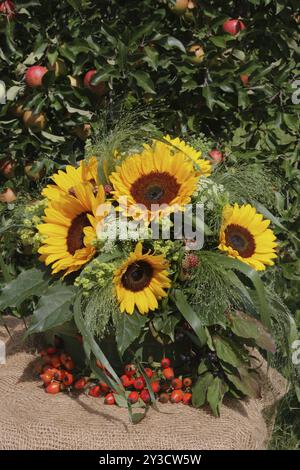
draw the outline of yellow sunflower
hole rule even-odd
[[[74,195],[74,191],[73,188],[80,183],[85,182],[90,182],[93,186],[96,192],[99,185],[98,176],[98,162],[96,157],[91,157],[88,161],[82,160],[77,168],[68,164],[64,170],[66,171],[60,170],[50,178],[54,181],[55,185],[49,185],[43,190],[42,195],[51,201],[55,200],[58,201],[61,196],[67,194]]]
[[[148,253],[143,254],[142,245],[139,241],[136,246],[134,252],[130,253],[128,258],[115,273],[114,278],[114,282],[118,301],[122,312],[126,312],[132,315],[135,305],[141,314],[147,313],[151,310],[155,310],[158,306],[158,299],[168,296],[164,289],[168,288],[172,285],[167,273],[168,263],[162,255],[152,255]]]
[[[227,252],[230,257],[235,258],[249,265],[256,270],[264,270],[266,265],[272,266],[274,264],[273,259],[277,257],[275,250],[277,246],[276,238],[272,230],[267,227],[270,225],[270,220],[264,219],[262,214],[257,213],[256,209],[249,204],[240,206],[236,204],[233,206],[228,205],[224,208],[223,217],[223,221],[220,234],[220,240],[219,249]]]
[[[172,147],[162,142],[154,141],[152,145],[145,145],[142,153],[130,155],[121,165],[116,167],[116,171],[111,174],[110,179],[114,189],[112,192],[114,199],[118,201],[121,210],[125,215],[130,216],[136,219],[142,218],[149,221],[159,217],[179,210],[183,210],[184,205],[189,203],[192,195],[196,189],[199,177],[194,169],[192,161],[186,159],[185,155],[181,151],[173,156]]]
[[[212,163],[208,160],[201,158],[202,152],[194,149],[194,148],[178,138],[172,139],[169,135],[165,135],[164,139],[175,147],[175,150],[180,150],[190,159],[195,163],[200,175],[203,176],[209,176],[212,172]]]
[[[96,230],[103,219],[104,215],[98,217],[97,207],[105,202],[105,195],[102,185],[99,189],[97,195],[94,194],[93,187],[90,183],[80,183],[73,187],[74,195],[66,194],[61,195],[59,201],[55,200],[51,201],[45,211],[44,223],[37,226],[39,232],[43,237],[43,244],[38,251],[42,255],[40,259],[47,265],[52,264],[52,275],[60,271],[64,271],[64,276],[79,269],[91,259],[95,253],[95,248],[92,243],[96,238]]]

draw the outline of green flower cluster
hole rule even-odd
[[[97,289],[98,290],[104,287],[112,281],[113,274],[115,270],[115,265],[112,263],[104,263],[100,261],[96,258],[87,265],[76,279],[75,281],[75,285],[83,290],[83,295],[88,296],[91,290]]]
[[[42,218],[44,214],[44,211],[48,203],[46,199],[42,199],[44,200],[34,202],[34,203],[28,205],[23,208],[21,223],[22,227],[18,231],[18,235],[21,242],[24,248],[26,249],[30,248],[31,253],[37,253],[38,250],[42,243],[43,238],[37,230],[37,226],[42,223]]]
[[[202,133],[197,133],[197,137],[193,137],[189,139],[188,143],[195,149],[202,152],[202,157],[208,157],[209,153],[213,148],[213,142],[206,136]]]
[[[156,255],[160,255],[161,254],[167,259],[172,262],[173,261],[174,262],[178,261],[180,254],[178,243],[174,241],[170,240],[155,240],[153,243],[153,248]]]

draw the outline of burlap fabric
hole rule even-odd
[[[0,340],[5,341],[7,348],[7,361],[5,365],[0,365],[0,449],[82,449],[129,450],[133,449],[157,450],[256,449],[265,449],[269,437],[275,412],[276,402],[286,393],[286,381],[274,370],[267,371],[266,364],[262,362],[261,373],[263,388],[262,398],[241,401],[233,400],[226,400],[222,408],[220,418],[213,417],[208,408],[199,411],[183,405],[160,405],[160,409],[164,413],[159,413],[151,409],[144,420],[137,425],[129,424],[127,410],[103,404],[103,399],[97,399],[82,395],[75,399],[65,394],[49,395],[45,393],[39,380],[34,376],[32,365],[36,355],[32,345],[22,343],[21,338],[24,331],[23,322],[10,317],[7,322],[12,335],[11,339],[4,328],[0,326]]]

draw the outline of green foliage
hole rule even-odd
[[[114,315],[119,315],[120,313],[113,289],[111,285],[107,285],[102,289],[94,289],[84,301],[84,316],[87,328],[99,339],[102,339],[107,334],[109,322]]]
[[[113,318],[116,330],[116,339],[118,350],[121,357],[128,348],[142,333],[143,329],[148,321],[147,315],[141,315],[136,311],[131,315],[118,311]]]
[[[186,299],[182,291],[178,290],[175,290],[175,303],[178,309],[181,313],[186,321],[189,323],[193,330],[196,334],[199,340],[201,345],[205,345],[207,340],[206,334],[205,333],[203,321],[201,317],[201,312],[196,313],[189,304]]]
[[[135,109],[133,113],[129,113],[121,109],[117,114],[116,118],[112,121],[110,116],[104,113],[99,119],[95,127],[94,135],[90,144],[86,146],[85,154],[87,159],[93,156],[97,156],[99,163],[99,169],[98,169],[100,180],[103,184],[107,181],[107,177],[115,168],[117,157],[119,164],[121,158],[127,154],[127,152],[140,151],[143,144],[152,138],[160,137],[160,133],[156,129],[155,125],[151,123],[146,108],[142,109]],[[122,151],[120,154],[120,148]]]
[[[9,204],[0,203],[0,242],[1,292],[0,309],[5,310],[21,306],[25,299],[43,296],[36,311],[41,321],[36,320],[36,328],[44,328],[46,307],[53,299],[54,323],[60,320],[60,304],[67,320],[70,314],[68,294],[55,297],[55,287],[44,295],[48,281],[38,269],[26,270],[32,263],[19,242],[30,242],[31,227],[18,227],[13,211],[22,207],[24,193],[33,200],[55,169],[94,154],[109,168],[116,149],[136,144],[167,132],[185,137],[206,156],[214,146],[222,150],[226,161],[212,178],[211,190],[224,188],[210,199],[217,217],[210,219],[209,228],[217,238],[221,212],[229,196],[231,202],[251,202],[274,223],[280,244],[279,259],[275,269],[264,276],[270,287],[265,293],[259,274],[222,256],[223,264],[210,259],[203,252],[196,276],[186,280],[185,291],[194,300],[189,306],[181,292],[175,296],[177,309],[197,334],[189,337],[198,345],[205,324],[207,347],[218,350],[226,378],[226,388],[222,378],[212,374],[209,364],[201,363],[204,375],[196,384],[195,405],[200,407],[207,399],[216,415],[227,386],[234,396],[255,395],[257,389],[252,376],[243,370],[232,370],[234,359],[241,351],[231,351],[231,340],[220,335],[220,331],[210,337],[209,330],[214,322],[229,328],[224,311],[240,308],[261,319],[276,337],[276,341],[286,352],[300,325],[300,271],[299,256],[300,200],[299,189],[300,171],[298,159],[299,93],[296,81],[299,76],[299,6],[296,0],[208,1],[195,1],[196,7],[177,16],[167,0],[123,1],[78,0],[55,2],[37,0],[30,2],[16,1],[17,13],[15,21],[0,20],[0,48],[1,78],[7,87],[7,103],[0,108],[0,167],[6,159],[13,160],[14,176],[7,178],[0,170],[0,191],[10,187],[17,192],[18,202]],[[115,307],[101,289],[88,302],[85,315],[81,316],[80,301],[76,303],[75,321],[84,338],[85,350],[105,362],[106,358],[89,332],[105,328]],[[231,318],[231,328],[237,342],[255,343],[271,351],[271,341],[266,331],[256,323],[238,315]],[[123,315],[117,323],[120,353],[124,352],[141,333],[143,326],[134,316]],[[34,63],[50,67],[58,61],[63,66],[60,75],[50,71],[43,77],[43,86],[35,89],[26,86],[24,80],[25,69]],[[24,109],[45,114],[46,122],[44,130],[28,129],[14,107],[20,103]],[[222,32],[222,24],[229,17],[241,17],[247,28],[235,37]],[[91,84],[105,83],[105,96],[98,96],[83,86],[83,76],[90,69],[97,69]],[[177,325],[156,320],[155,329],[172,339],[176,336]],[[200,44],[205,50],[204,60],[196,64],[190,46]],[[290,360],[288,352],[285,357],[274,357],[288,375]],[[251,281],[254,288],[245,287],[236,273]],[[132,321],[134,334],[127,336],[126,321]],[[114,254],[106,253],[107,258],[101,258],[102,264],[114,261]],[[98,169],[103,182],[107,178],[101,164]],[[279,297],[287,303],[295,317],[295,322]],[[239,77],[248,74],[249,84],[244,84]],[[299,381],[299,371],[293,369],[294,381]],[[124,108],[134,117],[124,118]],[[72,85],[68,75],[79,81]],[[88,277],[89,288],[95,281]],[[33,240],[35,250],[39,240]]]
[[[260,346],[263,349],[274,352],[274,344],[270,336],[261,323],[252,317],[241,312],[232,312],[226,316],[227,320],[226,326],[222,328],[213,326],[206,329],[207,340],[207,345],[201,348],[199,356],[201,359],[198,365],[198,378],[193,388],[193,405],[196,407],[201,407],[207,402],[216,416],[220,414],[220,409],[224,396],[227,394],[236,398],[240,398],[246,396],[257,398],[260,396],[259,376],[256,370],[257,363],[245,346],[250,347]],[[241,327],[237,329],[237,324]]]
[[[254,318],[247,315],[242,312],[235,312],[235,314],[228,314],[228,318],[231,324],[231,328],[233,333],[240,337],[247,338],[251,338],[255,340],[257,345],[262,348],[275,354],[276,347],[270,333],[266,331],[266,330],[259,321]]]
[[[35,268],[26,271],[22,271],[17,278],[6,284],[1,293],[0,302],[0,309],[3,310],[7,308],[18,307],[25,300],[34,296],[40,296],[47,288],[49,281],[49,277],[46,272]]]
[[[18,225],[20,226],[18,230],[18,236],[22,245],[24,250],[28,249],[29,253],[33,253],[37,254],[38,249],[41,245],[42,240],[42,236],[38,233],[37,229],[37,225],[41,224],[45,209],[47,205],[47,199],[43,199],[30,204],[23,206],[19,206],[15,214],[15,218]]]
[[[300,409],[299,402],[295,394],[291,390],[285,398],[281,401],[277,409],[276,419],[272,436],[269,446],[269,450],[300,450],[300,424],[299,415]]]
[[[75,285],[83,290],[83,294],[87,297],[91,295],[91,292],[99,290],[105,288],[109,284],[111,284],[113,275],[115,268],[114,263],[102,262],[100,257],[91,261],[82,271],[75,281]]]
[[[275,191],[279,192],[281,182],[270,169],[264,167],[258,164],[236,164],[224,170],[219,171],[212,177],[215,181],[223,186],[229,195],[229,203],[247,204],[248,203],[255,205],[255,202],[259,202],[265,205],[271,212],[275,207],[276,200],[275,197]]]
[[[40,298],[36,308],[33,313],[33,316],[29,328],[26,333],[29,334],[50,330],[67,322],[73,318],[73,310],[72,306],[75,298],[76,290],[73,286],[67,286],[60,283],[54,283],[49,288]]]
[[[221,0],[196,2],[196,7],[180,16],[174,13],[167,2],[147,0],[142,2],[117,0],[98,2],[91,0],[55,3],[43,0],[28,3],[16,2],[17,14],[15,21],[4,24],[0,33],[2,73],[8,92],[8,103],[1,108],[1,137],[5,154],[16,159],[21,176],[24,162],[40,161],[50,172],[54,164],[73,162],[83,155],[83,141],[73,133],[75,128],[86,123],[93,125],[108,108],[113,122],[116,102],[123,101],[128,109],[135,109],[137,105],[150,106],[154,104],[157,111],[157,121],[164,130],[178,133],[203,132],[215,143],[233,140],[234,158],[248,159],[250,155],[261,159],[280,160],[278,164],[291,174],[292,165],[284,163],[283,156],[296,157],[295,147],[299,107],[291,102],[292,94],[296,92],[292,85],[297,77],[297,56],[299,49],[297,42],[297,0],[246,2],[236,4],[233,0],[225,4]],[[14,117],[11,107],[20,101],[24,108],[45,113],[48,123],[43,133],[25,129],[21,119]],[[50,67],[58,60],[63,61],[62,73],[57,76],[50,70],[43,80],[43,88],[29,89],[24,83],[24,72],[30,65],[39,64]],[[98,71],[91,82],[95,85],[103,81],[107,87],[105,97],[99,97],[82,86],[82,79],[87,71],[94,68]],[[241,16],[247,28],[235,38],[223,32],[222,23],[230,16]],[[193,44],[200,44],[205,50],[204,60],[198,64],[193,63],[193,56],[189,49]],[[239,78],[241,74],[249,74],[249,84],[245,87]],[[79,86],[72,86],[67,75],[79,78]]]
[[[213,253],[209,253],[202,250],[199,254],[199,264],[192,274],[187,279],[185,285],[185,291],[190,299],[191,305],[196,312],[203,325],[210,325],[218,323],[224,325],[226,320],[224,314],[228,309],[235,308],[241,308],[252,303],[248,290],[241,282],[234,272],[228,269],[222,264],[223,258],[215,258]]]

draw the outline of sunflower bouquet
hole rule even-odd
[[[143,379],[150,398],[146,403],[139,399],[138,406],[147,408],[160,394],[152,385],[158,382],[164,391],[168,389],[158,365],[163,357],[171,358],[177,377],[189,380],[192,405],[197,408],[208,402],[214,414],[218,415],[224,395],[238,398],[259,396],[260,386],[258,348],[273,364],[280,354],[289,361],[286,339],[290,334],[289,313],[272,289],[268,276],[278,254],[278,243],[270,225],[275,219],[263,203],[272,199],[273,183],[268,174],[256,166],[227,168],[223,166],[216,168],[196,139],[187,142],[167,135],[128,148],[103,146],[93,148],[78,166],[69,165],[52,176],[51,181],[42,191],[43,199],[27,207],[22,214],[25,222],[19,232],[20,239],[34,246],[33,255],[35,266],[23,272],[3,289],[0,303],[2,308],[27,302],[34,311],[27,334],[45,332],[53,337],[61,336],[74,353],[84,352],[84,359],[78,362],[78,374],[90,375],[91,384],[100,379],[117,398],[117,403],[131,408],[128,398],[131,387],[118,377],[127,363],[132,364]],[[25,283],[27,288],[12,300],[17,287]],[[150,367],[154,374],[145,373]]]

